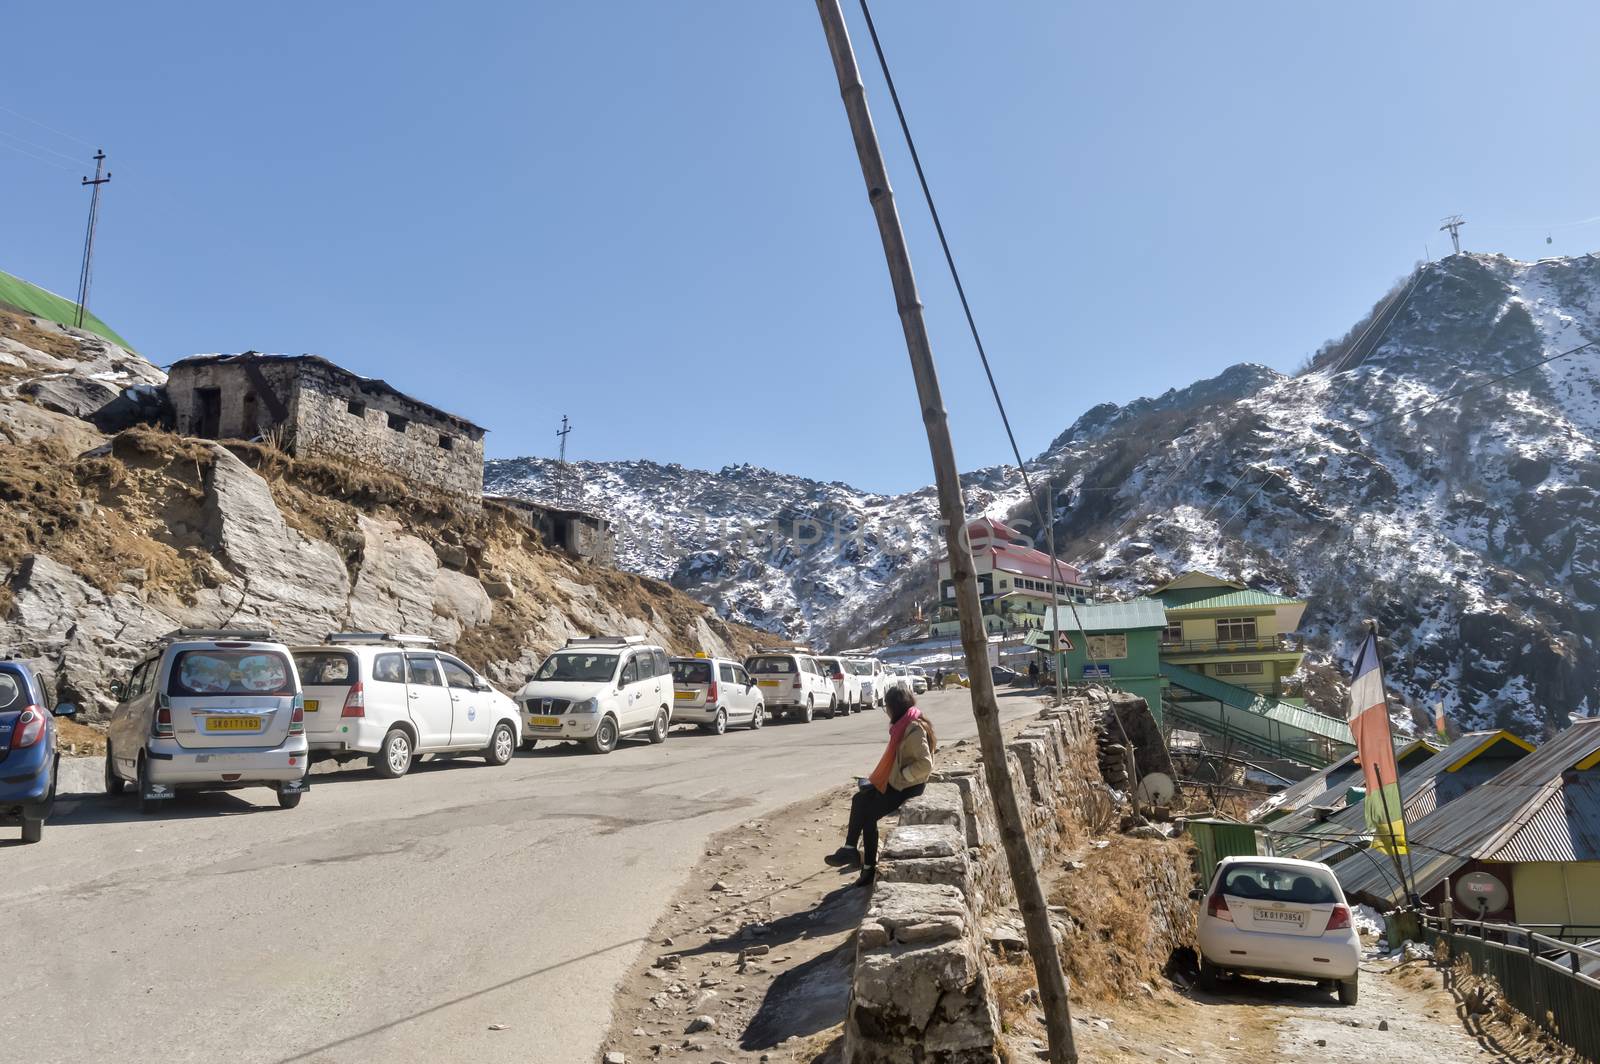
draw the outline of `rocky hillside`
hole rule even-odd
[[[1089,410],[1029,465],[1053,490],[1061,551],[1118,592],[1136,593],[1190,567],[1211,570],[1262,587],[1310,596],[1304,627],[1317,648],[1305,685],[1316,704],[1337,710],[1343,691],[1338,668],[1351,659],[1362,617],[1378,617],[1387,639],[1392,685],[1413,704],[1441,702],[1459,727],[1506,725],[1536,736],[1562,726],[1569,712],[1600,712],[1596,505],[1600,482],[1600,357],[1594,349],[1506,379],[1494,379],[1600,335],[1600,260],[1593,256],[1522,263],[1495,256],[1457,255],[1424,267],[1297,377],[1246,364],[1159,397]],[[935,532],[930,491],[895,500],[740,466],[714,474],[642,463],[578,464],[522,460],[490,464],[492,490],[566,500],[614,516],[649,543],[626,542],[623,564],[666,576],[731,616],[841,644],[907,627],[915,605],[926,601]],[[717,520],[766,525],[774,516],[840,513],[861,522],[871,514],[909,512],[920,497],[927,517],[907,550],[873,550],[840,573],[832,563],[855,558],[847,538],[824,535],[817,545],[731,546]],[[1033,529],[1014,470],[999,468],[972,476],[971,512],[1004,512]]]
[[[651,635],[675,651],[744,652],[750,635],[660,581],[580,564],[543,546],[512,512],[425,494],[381,471],[324,461],[295,460],[258,443],[215,444],[137,426],[107,437],[92,422],[107,401],[123,402],[116,386],[152,393],[162,378],[156,367],[102,339],[15,315],[0,314],[0,573],[0,625],[7,650],[38,662],[57,697],[105,711],[109,681],[121,678],[151,641],[179,626],[268,625],[285,641],[315,640],[341,628],[429,633],[511,690],[520,685],[546,652],[572,635],[619,631]]]
[[[618,564],[632,571],[657,576],[715,606],[725,617],[772,632],[837,640],[860,617],[880,614],[905,583],[932,588],[931,558],[938,533],[936,497],[932,487],[894,497],[863,492],[838,482],[824,483],[747,465],[726,467],[715,473],[644,461],[566,464],[546,459],[526,458],[486,462],[485,491],[548,500],[611,516],[618,531]],[[968,507],[974,513],[1004,513],[1025,497],[1015,468],[996,467],[964,477]]]

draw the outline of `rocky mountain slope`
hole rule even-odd
[[[268,625],[286,641],[319,640],[331,630],[419,631],[456,650],[508,690],[520,686],[544,654],[570,635],[617,631],[649,635],[676,651],[743,652],[752,634],[717,618],[709,609],[659,581],[583,564],[544,548],[533,532],[505,507],[478,507],[422,492],[384,471],[325,461],[292,459],[269,446],[184,439],[146,426],[104,435],[91,423],[108,401],[154,392],[163,379],[156,367],[102,339],[17,315],[0,313],[0,637],[9,651],[37,662],[57,697],[100,711],[110,708],[109,682],[122,678],[152,640],[179,626]]]
[[[1386,639],[1393,688],[1415,705],[1442,703],[1458,727],[1505,725],[1538,736],[1563,725],[1569,712],[1600,712],[1596,506],[1600,482],[1600,356],[1592,349],[1507,378],[1495,379],[1600,336],[1600,260],[1593,256],[1525,263],[1488,255],[1459,255],[1424,266],[1298,377],[1247,364],[1157,398],[1092,408],[1029,465],[1052,489],[1060,550],[1116,592],[1134,593],[1192,567],[1311,598],[1303,627],[1315,646],[1307,691],[1323,708],[1337,708],[1343,692],[1337,668],[1351,659],[1362,618],[1377,617]],[[895,500],[740,466],[714,474],[642,463],[577,464],[525,459],[489,464],[491,490],[566,500],[614,516],[628,529],[670,530],[671,535],[624,544],[623,564],[664,575],[730,615],[841,645],[905,626],[932,586],[927,578],[936,530],[930,521],[906,549],[855,553],[826,533],[816,544],[734,545],[713,520],[702,529],[696,513],[763,526],[775,516],[838,513],[866,524],[873,514],[906,512],[928,490]],[[971,512],[1007,512],[1033,531],[1015,471],[999,468],[974,475]]]

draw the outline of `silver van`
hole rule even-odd
[[[125,684],[113,684],[112,691],[119,700],[110,724],[105,765],[105,785],[108,796],[120,795],[129,781],[135,785],[141,812],[151,813],[181,790],[215,790],[262,786],[273,788],[281,808],[294,808],[308,788],[308,752],[301,687],[291,653],[267,631],[180,629],[163,638],[133,669]]]

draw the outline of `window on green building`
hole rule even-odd
[[[1217,663],[1214,667],[1214,676],[1255,676],[1263,674],[1263,663],[1258,661],[1250,662],[1229,662]]]
[[[1217,641],[1240,641],[1255,640],[1257,636],[1256,618],[1251,617],[1245,618],[1224,618],[1216,621]]]

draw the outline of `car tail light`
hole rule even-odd
[[[1207,906],[1207,912],[1208,916],[1219,919],[1223,919],[1232,922],[1232,915],[1223,892],[1219,891],[1210,896]]]
[[[1351,913],[1346,905],[1335,905],[1331,911],[1329,921],[1325,930],[1348,929],[1351,925]]]
[[[842,671],[835,671],[831,673],[831,678],[835,680],[841,680],[845,677]]]
[[[718,699],[719,694],[718,687],[716,682],[712,682],[707,688],[706,697],[707,704],[714,704]]]
[[[46,714],[42,708],[36,705],[28,705],[21,713],[11,736],[11,749],[21,749],[37,744],[44,734]]]
[[[292,710],[288,732],[289,736],[303,735],[305,730],[305,718],[303,701],[296,695]]]
[[[352,685],[347,695],[341,714],[342,718],[364,718],[364,691],[362,683],[358,681]]]
[[[796,676],[792,681],[792,686],[797,689],[802,688],[802,681],[800,677]]]
[[[154,738],[172,738],[174,734],[172,712],[169,706],[159,706],[156,711],[153,719],[152,734]]]

